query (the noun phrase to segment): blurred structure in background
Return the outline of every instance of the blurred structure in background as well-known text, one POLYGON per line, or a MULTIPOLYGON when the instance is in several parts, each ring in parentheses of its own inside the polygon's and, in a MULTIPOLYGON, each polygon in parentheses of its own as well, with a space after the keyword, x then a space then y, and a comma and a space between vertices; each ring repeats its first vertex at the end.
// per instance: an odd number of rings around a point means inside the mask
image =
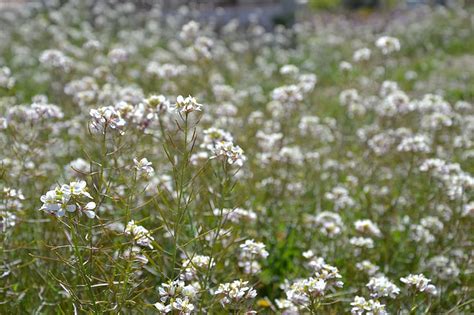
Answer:
MULTIPOLYGON (((181 8, 186 7, 197 13, 196 18, 205 20, 212 19, 217 26, 225 24, 233 19, 238 20, 240 25, 247 25, 253 23, 257 23, 267 28, 271 28, 277 25, 292 26, 295 21, 295 16, 298 5, 302 6, 307 0, 95 0, 99 2, 104 1, 115 3, 133 2, 137 7, 148 8, 153 4, 161 3, 164 12, 172 14, 181 8)), ((27 4, 41 5, 46 2, 51 2, 62 3, 69 0, 0 0, 0 8, 13 8, 27 4)))
POLYGON ((0 9, 12 8, 22 5, 33 1, 29 0, 0 0, 0 9))
POLYGON ((291 0, 162 0, 163 5, 165 10, 174 10, 184 5, 199 11, 201 18, 207 19, 211 17, 215 19, 217 24, 224 24, 233 19, 237 19, 241 25, 247 25, 251 23, 258 23, 267 28, 277 25, 291 26, 295 21, 295 16, 298 5, 298 3, 303 4, 303 1, 291 0))
MULTIPOLYGON (((316 10, 323 11, 340 11, 341 9, 356 10, 362 9, 371 11, 377 9, 385 10, 400 7, 412 7, 420 5, 449 5, 455 2, 461 2, 467 5, 472 5, 474 0, 96 0, 97 2, 104 1, 111 3, 119 3, 130 2, 144 9, 150 8, 152 4, 161 3, 164 13, 173 14, 184 7, 192 11, 197 20, 212 20, 217 27, 225 24, 234 19, 239 21, 239 25, 244 26, 257 23, 268 29, 280 25, 289 27, 293 25, 298 15, 309 16, 316 10)), ((70 0, 0 0, 0 9, 19 7, 28 4, 41 5, 47 2, 64 3, 70 0)), ((88 0, 72 0, 76 1, 90 1, 88 0)))

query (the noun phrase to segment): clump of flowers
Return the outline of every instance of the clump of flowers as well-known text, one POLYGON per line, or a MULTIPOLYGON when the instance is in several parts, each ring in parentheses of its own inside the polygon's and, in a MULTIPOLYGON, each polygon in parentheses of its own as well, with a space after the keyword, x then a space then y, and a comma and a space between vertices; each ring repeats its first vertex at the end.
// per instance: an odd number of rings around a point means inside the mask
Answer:
POLYGON ((44 195, 40 199, 43 204, 40 209, 41 210, 59 217, 63 217, 68 212, 72 213, 79 209, 79 213, 83 213, 90 218, 93 219, 96 215, 94 211, 96 205, 93 201, 87 202, 87 200, 93 199, 87 190, 87 185, 85 181, 74 181, 69 184, 65 184, 58 186, 54 189, 49 191, 44 195))
POLYGON ((353 302, 351 302, 352 309, 351 310, 351 314, 357 315, 361 315, 365 314, 370 315, 385 315, 389 313, 385 310, 385 305, 380 303, 379 301, 372 299, 366 300, 365 298, 358 296, 356 296, 353 302))
POLYGON ((223 208, 225 209, 214 209, 213 213, 217 216, 223 216, 225 220, 237 224, 243 222, 255 222, 257 219, 257 215, 254 211, 241 208, 237 208, 233 209, 223 208))
POLYGON ((394 298, 400 293, 400 289, 392 282, 385 276, 381 275, 381 276, 372 277, 369 282, 366 286, 371 291, 371 297, 376 298, 387 297, 394 298))
POLYGON ((130 235, 133 236, 134 241, 137 245, 150 248, 150 249, 154 249, 152 243, 154 239, 151 235, 151 234, 147 229, 140 225, 137 225, 134 220, 130 220, 132 221, 128 222, 124 232, 125 232, 126 235, 130 235))
POLYGON ((107 106, 105 107, 101 107, 97 109, 90 109, 90 115, 92 118, 90 125, 92 131, 94 132, 103 134, 109 129, 116 130, 123 134, 122 128, 126 125, 126 121, 122 117, 121 113, 112 106, 107 106))
POLYGON ((211 158, 221 159, 225 160, 228 164, 232 165, 236 165, 238 167, 242 167, 247 158, 244 154, 244 151, 237 145, 235 145, 231 142, 227 141, 220 141, 222 142, 217 142, 213 149, 213 155, 211 158))
POLYGON ((400 278, 400 281, 404 283, 410 288, 414 289, 417 292, 425 292, 432 295, 436 295, 437 294, 437 290, 435 286, 431 284, 430 285, 431 280, 427 278, 422 274, 416 274, 418 275, 411 274, 406 277, 404 277, 400 278))
POLYGON ((201 111, 202 105, 203 104, 199 104, 195 98, 191 96, 189 96, 185 98, 183 96, 179 95, 176 100, 176 102, 172 108, 173 109, 177 112, 183 114, 188 114, 195 111, 201 111))
POLYGON ((183 270, 181 274, 181 278, 186 281, 194 280, 197 276, 199 271, 206 270, 208 268, 212 268, 215 264, 214 260, 211 257, 203 255, 196 255, 189 258, 183 260, 182 265, 183 270))
POLYGON ((146 176, 144 177, 149 177, 153 175, 154 174, 154 170, 152 166, 152 162, 149 162, 146 157, 139 160, 136 157, 134 160, 133 158, 134 166, 139 175, 146 176))
POLYGON ((344 230, 344 224, 339 214, 333 212, 327 211, 323 211, 316 216, 308 215, 306 218, 307 223, 318 228, 319 231, 324 235, 328 237, 333 238, 341 234, 344 230))
POLYGON ((400 144, 398 145, 397 150, 403 152, 423 153, 427 153, 431 151, 430 145, 431 143, 430 139, 425 135, 420 134, 418 135, 410 136, 403 138, 400 144))
POLYGON ((366 219, 362 220, 358 220, 354 222, 354 226, 356 230, 357 231, 364 234, 371 235, 376 237, 380 237, 382 235, 380 230, 376 224, 370 220, 366 219))
POLYGON ((238 265, 244 269, 244 273, 249 274, 255 274, 261 271, 261 267, 257 259, 266 259, 269 254, 265 249, 265 245, 263 243, 257 242, 253 240, 246 240, 245 243, 240 245, 240 252, 238 265))
POLYGON ((399 51, 401 47, 400 42, 397 38, 389 36, 383 36, 379 38, 378 38, 375 44, 381 51, 384 55, 387 55, 391 53, 399 51))
POLYGON ((174 311, 178 312, 180 314, 191 314, 195 309, 194 300, 196 299, 199 288, 192 285, 186 285, 184 281, 178 280, 170 281, 166 283, 162 283, 158 288, 158 292, 160 296, 160 301, 154 304, 155 308, 161 313, 165 314, 174 311))
POLYGON ((220 303, 224 306, 228 305, 235 308, 251 300, 257 296, 257 291, 248 285, 248 281, 239 280, 235 280, 235 281, 228 283, 219 284, 218 288, 212 293, 218 297, 220 303))
POLYGON ((308 265, 313 269, 313 276, 303 279, 297 279, 291 284, 287 283, 282 286, 282 288, 285 292, 286 296, 286 300, 299 309, 310 309, 314 312, 327 292, 343 286, 343 282, 339 279, 343 278, 339 273, 338 269, 335 267, 325 263, 323 259, 317 259, 311 261, 308 265))

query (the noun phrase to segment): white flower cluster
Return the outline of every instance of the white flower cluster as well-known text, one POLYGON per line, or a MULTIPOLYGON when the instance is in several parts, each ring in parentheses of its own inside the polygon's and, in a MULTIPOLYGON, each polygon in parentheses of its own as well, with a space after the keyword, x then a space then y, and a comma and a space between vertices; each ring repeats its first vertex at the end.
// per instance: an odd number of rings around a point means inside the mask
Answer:
POLYGON ((134 220, 130 220, 132 221, 128 222, 124 232, 125 232, 126 235, 130 235, 134 237, 134 241, 137 245, 145 247, 150 247, 148 248, 153 249, 152 243, 154 239, 151 235, 151 234, 147 229, 140 225, 137 225, 134 220))
POLYGON ((20 105, 12 107, 8 109, 7 116, 4 123, 15 120, 28 121, 36 122, 43 121, 48 121, 54 119, 60 119, 64 117, 63 111, 56 105, 47 103, 47 99, 39 99, 38 101, 33 103, 29 106, 20 105))
POLYGON ((339 214, 333 212, 327 211, 323 211, 316 216, 308 215, 305 217, 305 221, 312 226, 317 227, 322 234, 328 237, 333 238, 337 236, 343 232, 344 228, 344 224, 339 214))
POLYGON ((133 160, 135 169, 137 170, 138 174, 147 178, 152 176, 154 174, 154 170, 152 166, 152 162, 150 162, 145 158, 143 158, 139 160, 136 158, 134 159, 133 160))
POLYGON ((170 107, 170 103, 165 96, 161 95, 151 95, 138 104, 133 110, 131 114, 131 119, 140 129, 145 130, 151 127, 159 121, 160 116, 168 112, 170 107))
POLYGON ((298 103, 302 101, 304 98, 304 96, 299 86, 295 85, 290 85, 286 86, 282 86, 277 88, 273 90, 272 95, 273 100, 277 101, 292 108, 298 103))
POLYGON ((233 138, 231 134, 230 133, 218 128, 210 127, 212 128, 207 129, 203 131, 204 137, 202 144, 201 143, 200 147, 213 151, 217 144, 217 143, 222 142, 232 142, 233 138))
POLYGON ((466 193, 474 188, 474 177, 468 173, 463 171, 458 163, 449 163, 443 160, 435 158, 425 160, 421 165, 419 169, 423 172, 428 172, 435 178, 440 181, 444 187, 448 198, 452 200, 458 200, 464 197, 466 193))
POLYGON ((355 202, 353 198, 351 197, 350 197, 348 189, 345 187, 340 185, 335 187, 330 191, 325 194, 326 199, 334 202, 334 207, 335 211, 347 208, 351 208, 355 206, 355 202))
POLYGON ((305 279, 299 279, 295 281, 290 285, 286 284, 282 287, 285 291, 286 299, 279 301, 279 304, 287 304, 285 308, 289 308, 306 309, 310 304, 323 297, 327 291, 342 287, 344 283, 338 279, 343 278, 336 267, 326 264, 323 259, 316 259, 309 263, 309 265, 313 270, 313 276, 305 279), (290 308, 288 303, 293 304, 290 308))
POLYGON ((228 164, 237 166, 238 167, 242 167, 247 158, 244 154, 243 150, 237 145, 232 142, 226 141, 220 141, 222 142, 217 142, 212 150, 213 156, 212 154, 211 158, 224 159, 228 164))
POLYGON ((245 274, 256 274, 260 272, 261 268, 260 263, 256 260, 261 259, 266 259, 269 254, 265 249, 265 244, 260 242, 256 242, 253 240, 246 240, 245 243, 240 245, 239 263, 238 261, 239 267, 243 268, 245 274))
POLYGON ((435 286, 431 284, 430 285, 431 280, 427 278, 422 274, 414 275, 415 274, 411 274, 406 277, 404 277, 400 278, 400 281, 404 283, 409 287, 414 289, 418 292, 425 292, 432 295, 436 295, 437 294, 437 290, 435 286))
POLYGON ((365 298, 358 296, 356 296, 351 304, 352 308, 351 310, 351 314, 356 315, 365 315, 363 314, 372 315, 387 315, 388 313, 385 309, 385 305, 380 303, 379 301, 372 299, 366 300, 365 298))
POLYGON ((118 64, 123 63, 127 61, 129 57, 129 53, 126 49, 119 47, 113 49, 108 53, 108 57, 111 63, 114 64, 118 64))
POLYGON ((218 288, 213 294, 217 296, 220 302, 223 306, 227 305, 236 306, 242 303, 244 303, 256 297, 257 293, 255 289, 248 285, 248 281, 236 280, 235 281, 228 283, 219 284, 218 288))
POLYGON ((455 279, 459 276, 460 272, 459 268, 454 260, 452 260, 447 257, 442 255, 438 255, 431 258, 427 263, 427 267, 431 269, 434 276, 440 279, 444 280, 455 279))
POLYGON ((357 50, 353 53, 353 60, 356 62, 360 62, 367 61, 370 59, 372 51, 368 48, 362 48, 357 50))
POLYGON ((255 222, 257 219, 257 215, 254 211, 241 208, 229 209, 225 208, 223 209, 214 209, 213 214, 216 216, 223 216, 225 220, 225 221, 229 221, 235 224, 237 224, 245 222, 255 222))
POLYGON ((402 139, 401 143, 398 145, 397 150, 401 152, 425 153, 429 153, 431 150, 431 140, 428 136, 421 134, 416 134, 418 135, 408 136, 402 139))
POLYGON ((186 285, 184 281, 179 280, 175 280, 167 283, 163 283, 158 287, 158 291, 160 296, 160 301, 154 304, 155 308, 162 314, 166 314, 175 311, 180 314, 191 314, 195 310, 195 306, 193 303, 197 296, 197 293, 200 288, 198 284, 192 285, 186 285))
POLYGON ((11 89, 14 87, 15 83, 16 82, 14 77, 12 76, 10 68, 3 66, 4 67, 0 67, 0 87, 3 88, 7 89, 11 89))
POLYGON ((85 107, 92 104, 98 98, 99 94, 99 86, 94 77, 87 76, 80 79, 74 80, 66 84, 64 88, 64 92, 65 94, 73 97, 73 101, 81 107, 85 107))
POLYGON ((356 230, 357 231, 361 233, 377 237, 381 237, 383 235, 382 234, 379 228, 375 223, 370 220, 366 219, 362 220, 358 220, 354 222, 354 226, 356 230))
POLYGON ((90 109, 90 115, 92 118, 90 125, 92 131, 98 133, 104 134, 108 129, 117 130, 122 134, 122 128, 126 125, 126 121, 122 117, 121 113, 116 109, 112 106, 108 106, 104 107, 101 107, 97 109, 90 109))
POLYGON ((174 110, 179 113, 184 114, 188 114, 195 111, 201 111, 202 106, 203 105, 198 103, 194 97, 190 96, 189 96, 185 98, 183 96, 179 95, 176 100, 176 102, 172 108, 174 110))
POLYGON ((208 268, 212 268, 215 264, 214 260, 208 256, 202 255, 196 255, 182 261, 182 267, 183 269, 181 275, 181 279, 187 281, 195 280, 197 276, 199 271, 204 271, 208 269, 208 268))
POLYGON ((400 293, 400 289, 392 282, 386 277, 382 275, 370 278, 368 285, 366 285, 370 291, 373 298, 389 297, 393 299, 400 293))
POLYGON ((94 210, 97 205, 93 202, 89 202, 85 203, 84 198, 92 199, 92 196, 88 193, 86 181, 73 181, 69 185, 65 184, 58 186, 54 189, 49 191, 39 199, 44 203, 40 209, 41 210, 59 217, 63 217, 67 212, 75 212, 78 208, 82 214, 83 213, 92 219, 96 216, 94 210))
POLYGON ((23 202, 25 198, 21 190, 13 189, 9 187, 3 187, 3 190, 0 191, 0 195, 2 199, 0 203, 0 231, 5 232, 7 228, 15 227, 17 221, 17 217, 14 212, 21 210, 23 207, 23 202))
POLYGON ((185 65, 165 63, 159 63, 155 61, 151 61, 146 68, 146 73, 152 77, 155 77, 161 79, 165 79, 176 78, 185 73, 187 69, 185 65))
POLYGON ((365 272, 367 275, 372 276, 376 274, 379 270, 380 268, 369 261, 368 260, 364 260, 364 261, 357 263, 356 264, 356 268, 361 271, 365 272))
POLYGON ((206 149, 211 152, 211 157, 206 151, 200 151, 192 155, 190 159, 193 165, 197 165, 201 161, 205 161, 209 159, 221 159, 227 162, 228 164, 242 167, 247 158, 241 148, 233 143, 233 138, 231 134, 219 128, 212 127, 204 130, 204 139, 200 146, 201 148, 206 149))
POLYGON ((378 38, 375 44, 377 48, 379 48, 384 55, 387 55, 391 53, 399 51, 401 47, 400 42, 397 38, 389 36, 383 36, 379 38, 378 38))
POLYGON ((39 59, 42 64, 49 68, 56 69, 60 70, 64 72, 68 72, 72 69, 73 65, 72 60, 61 51, 52 49, 50 50, 45 50, 41 55, 39 59))
MULTIPOLYGON (((354 246, 360 248, 365 248, 370 249, 374 248, 374 243, 373 239, 366 237, 352 237, 351 239, 350 237, 349 243, 354 246)), ((356 251, 357 254, 360 252, 356 251)))

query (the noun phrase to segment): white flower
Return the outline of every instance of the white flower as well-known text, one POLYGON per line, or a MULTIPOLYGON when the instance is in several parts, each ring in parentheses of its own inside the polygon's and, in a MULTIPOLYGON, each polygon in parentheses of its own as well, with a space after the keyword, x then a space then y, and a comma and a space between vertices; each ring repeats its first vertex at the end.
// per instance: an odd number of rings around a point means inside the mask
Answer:
POLYGON ((309 223, 315 224, 319 229, 320 232, 325 235, 332 238, 342 233, 344 228, 344 224, 341 217, 337 213, 326 211, 319 213, 316 217, 312 216, 307 216, 306 219, 309 223))
POLYGON ((196 255, 191 258, 183 260, 182 265, 183 270, 181 275, 181 279, 189 281, 195 279, 199 270, 207 269, 208 267, 211 268, 215 265, 215 261, 208 256, 200 255, 196 255))
POLYGON ((256 297, 257 293, 252 287, 248 286, 248 281, 236 280, 230 283, 219 284, 218 289, 214 293, 214 295, 220 296, 220 301, 222 305, 229 304, 234 304, 239 303, 243 301, 252 299, 256 297))
POLYGON ((172 308, 172 305, 166 305, 162 303, 158 302, 154 304, 155 308, 161 313, 165 313, 164 314, 171 312, 172 308))
POLYGON ((73 66, 73 61, 61 51, 52 49, 50 50, 46 50, 42 52, 39 59, 40 63, 44 65, 49 68, 55 69, 59 69, 67 73, 73 66))
POLYGON ((183 96, 179 95, 173 108, 177 112, 186 114, 189 113, 196 111, 201 111, 202 105, 202 104, 197 103, 196 99, 193 97, 189 96, 185 98, 183 96))
POLYGON ((371 238, 361 237, 353 237, 349 240, 350 244, 351 244, 357 247, 368 248, 370 248, 369 249, 374 247, 374 242, 371 238))
POLYGON ((128 51, 124 49, 119 47, 119 48, 112 49, 108 54, 108 57, 113 64, 115 64, 122 63, 127 61, 129 57, 129 55, 128 51))
POLYGON ((353 307, 351 310, 351 314, 357 315, 361 315, 365 314, 370 315, 384 315, 388 314, 385 310, 385 305, 381 304, 379 301, 370 299, 371 300, 366 300, 366 299, 362 297, 356 296, 351 304, 353 307))
POLYGON ((400 289, 393 283, 389 279, 382 275, 375 277, 371 278, 369 282, 366 286, 368 287, 371 292, 371 296, 374 298, 387 297, 394 298, 400 293, 400 289))
POLYGON ((198 22, 194 21, 189 21, 187 24, 183 25, 179 35, 180 38, 186 41, 190 41, 196 38, 199 32, 200 26, 198 22))
POLYGON ((72 182, 68 185, 64 184, 62 186, 58 186, 53 190, 48 191, 45 195, 41 196, 40 200, 44 203, 40 209, 41 210, 59 217, 63 217, 67 212, 75 212, 78 208, 87 215, 91 219, 95 217, 94 209, 96 205, 94 202, 88 202, 83 208, 84 201, 82 195, 92 200, 92 196, 87 192, 86 181, 80 181, 78 182, 72 182))
POLYGON ((173 308, 180 311, 180 314, 190 314, 194 309, 195 308, 193 304, 190 303, 188 299, 184 299, 178 298, 172 303, 173 308))
POLYGON ((92 197, 87 191, 87 186, 86 182, 82 180, 83 181, 74 181, 69 183, 71 184, 61 186, 61 190, 62 190, 73 195, 83 195, 87 197, 92 199, 92 197))
POLYGON ((290 107, 290 108, 294 108, 294 105, 299 102, 301 102, 304 98, 304 96, 300 87, 296 85, 289 85, 287 86, 283 86, 276 88, 272 91, 272 99, 290 107))
POLYGON ((419 135, 410 136, 403 138, 400 144, 398 145, 397 150, 401 152, 426 153, 430 152, 431 150, 430 146, 431 144, 431 139, 426 136, 421 134, 417 134, 419 135))
POLYGON ((358 91, 355 89, 349 89, 342 91, 339 95, 339 102, 344 106, 348 106, 354 103, 358 103, 360 101, 360 97, 358 91))
POLYGON ((364 260, 364 261, 357 263, 356 266, 357 269, 365 272, 369 275, 371 276, 375 274, 379 269, 379 267, 373 264, 369 261, 368 260, 364 260))
POLYGON ((246 240, 245 243, 240 245, 241 251, 241 258, 254 258, 256 257, 267 258, 269 254, 265 249, 265 244, 264 244, 260 242, 256 242, 253 240, 246 240))
POLYGON ((377 48, 379 48, 382 52, 385 55, 389 54, 393 52, 399 51, 401 47, 399 40, 396 38, 388 36, 383 36, 379 38, 378 38, 375 44, 377 48))
POLYGON ((244 273, 249 274, 255 274, 260 272, 261 268, 260 264, 256 260, 260 258, 263 259, 267 258, 269 254, 265 249, 265 245, 263 243, 257 242, 253 240, 247 240, 245 243, 240 245, 241 250, 240 253, 238 265, 244 269, 244 273))
POLYGON ((354 226, 357 231, 361 233, 372 235, 378 237, 382 235, 380 230, 376 224, 370 220, 366 219, 364 220, 358 220, 354 222, 354 226))
POLYGON ((212 127, 203 131, 204 135, 204 139, 202 144, 201 145, 202 148, 205 148, 209 150, 213 150, 218 142, 232 142, 233 138, 231 134, 221 129, 220 129, 212 127))
POLYGON ((91 109, 89 113, 92 118, 91 125, 92 131, 100 133, 105 133, 108 128, 115 130, 119 130, 120 134, 124 133, 120 130, 126 125, 126 121, 122 117, 119 111, 117 111, 113 106, 109 106, 105 107, 101 107, 97 109, 91 109))
POLYGON ((352 71, 353 67, 352 64, 346 61, 342 61, 339 65, 339 69, 343 72, 348 72, 352 71))
POLYGON ((244 161, 246 161, 246 157, 243 152, 243 151, 239 146, 235 145, 232 142, 226 141, 217 142, 213 150, 214 155, 210 158, 222 158, 226 160, 229 165, 235 165, 239 167, 243 166, 244 161))
POLYGON ((93 202, 88 202, 84 208, 83 207, 83 212, 91 219, 95 218, 96 214, 93 210, 96 208, 96 204, 93 202))
POLYGON ((371 50, 368 48, 363 48, 356 50, 353 55, 353 60, 356 62, 367 61, 370 59, 371 55, 371 50))
POLYGON ((255 222, 257 219, 257 214, 253 211, 240 208, 230 209, 225 208, 223 209, 214 209, 212 213, 216 216, 222 216, 227 220, 233 223, 250 222, 255 222))
POLYGON ((431 284, 428 284, 432 281, 431 280, 427 278, 422 274, 415 275, 411 274, 406 277, 404 277, 400 278, 400 281, 406 284, 410 287, 414 287, 417 291, 422 292, 426 292, 432 295, 436 295, 437 294, 437 290, 435 286, 431 284))
POLYGON ((288 76, 290 77, 295 76, 299 73, 299 68, 294 65, 289 64, 281 67, 279 71, 281 75, 288 76))
POLYGON ((466 217, 470 216, 473 217, 474 215, 474 201, 469 203, 465 205, 464 204, 462 216, 466 217))
POLYGON ((11 89, 15 84, 15 78, 12 77, 10 68, 6 67, 0 67, 0 88, 11 89))
POLYGON ((153 175, 154 174, 154 170, 152 166, 152 162, 150 162, 145 158, 143 158, 139 160, 136 158, 133 159, 133 160, 135 167, 135 168, 139 173, 140 174, 144 174, 144 176, 149 177, 153 175))
POLYGON ((147 229, 140 225, 136 225, 133 219, 132 221, 128 222, 126 227, 125 230, 125 234, 134 236, 134 241, 135 241, 137 245, 141 246, 148 247, 153 250, 152 242, 154 239, 151 235, 149 231, 147 229))

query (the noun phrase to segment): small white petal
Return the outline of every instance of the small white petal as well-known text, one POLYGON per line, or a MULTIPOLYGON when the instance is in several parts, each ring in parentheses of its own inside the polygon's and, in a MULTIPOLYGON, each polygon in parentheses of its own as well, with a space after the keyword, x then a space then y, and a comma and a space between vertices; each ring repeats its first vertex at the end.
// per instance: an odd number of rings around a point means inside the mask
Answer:
POLYGON ((75 212, 76 210, 76 206, 74 205, 68 205, 66 208, 67 211, 70 212, 75 212))
POLYGON ((95 218, 96 215, 94 211, 86 210, 88 211, 84 211, 88 218, 89 217, 91 219, 95 218))
POLYGON ((92 210, 96 208, 96 203, 94 202, 91 202, 87 203, 87 204, 84 209, 88 210, 92 210))

